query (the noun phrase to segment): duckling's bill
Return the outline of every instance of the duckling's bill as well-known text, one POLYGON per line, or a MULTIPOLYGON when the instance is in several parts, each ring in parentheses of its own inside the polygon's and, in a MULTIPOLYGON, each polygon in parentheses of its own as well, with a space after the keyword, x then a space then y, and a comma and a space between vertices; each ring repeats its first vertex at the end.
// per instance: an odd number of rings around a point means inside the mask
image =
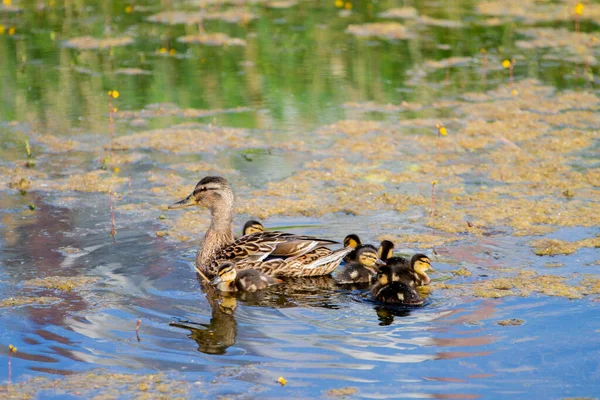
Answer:
POLYGON ((197 202, 193 194, 194 193, 192 193, 184 199, 168 206, 168 209, 178 209, 187 207, 197 205, 197 202))

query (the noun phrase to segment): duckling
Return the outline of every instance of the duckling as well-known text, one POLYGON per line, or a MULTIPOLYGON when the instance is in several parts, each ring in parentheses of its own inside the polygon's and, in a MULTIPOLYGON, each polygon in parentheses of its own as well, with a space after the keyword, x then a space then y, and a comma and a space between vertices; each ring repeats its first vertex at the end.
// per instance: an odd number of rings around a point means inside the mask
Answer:
POLYGON ((400 304, 418 306, 416 305, 421 305, 425 302, 419 295, 414 288, 402 282, 392 281, 394 272, 392 268, 388 266, 382 266, 377 274, 377 282, 372 286, 371 291, 373 298, 378 301, 389 304, 400 304))
POLYGON ((264 274, 254 269, 249 269, 243 270, 238 273, 233 263, 227 262, 220 266, 217 277, 211 282, 220 292, 230 292, 241 291, 252 292, 264 289, 271 285, 280 283, 283 281, 264 274))
POLYGON ((425 273, 430 267, 430 259, 425 255, 420 253, 413 256, 410 261, 402 257, 391 257, 386 262, 392 269, 394 282, 402 282, 414 288, 421 286, 428 285, 431 281, 430 277, 425 273))
POLYGON ((351 262, 356 261, 356 251, 357 247, 362 245, 360 238, 355 234, 348 234, 344 239, 343 244, 345 248, 351 247, 350 248, 354 249, 344 257, 343 261, 347 263, 351 262))
POLYGON ((264 226, 258 221, 254 220, 250 220, 245 223, 245 224, 243 228, 242 236, 258 232, 264 232, 264 226))
POLYGON ((380 265, 386 265, 379 258, 375 247, 367 244, 368 245, 361 245, 356 248, 356 260, 348 263, 336 279, 337 282, 342 284, 351 283, 370 282, 373 275, 377 273, 380 265))
POLYGON ((378 257, 385 263, 388 259, 393 257, 394 243, 388 240, 384 240, 382 241, 381 241, 380 245, 377 251, 378 257))

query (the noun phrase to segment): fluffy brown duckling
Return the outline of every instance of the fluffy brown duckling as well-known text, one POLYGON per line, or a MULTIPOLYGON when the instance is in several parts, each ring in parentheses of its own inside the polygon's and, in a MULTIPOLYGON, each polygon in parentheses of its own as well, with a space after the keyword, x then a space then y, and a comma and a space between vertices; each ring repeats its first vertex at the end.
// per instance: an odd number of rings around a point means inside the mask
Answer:
POLYGON ((380 245, 377 251, 378 256, 382 261, 387 262, 388 259, 393 257, 394 245, 394 243, 388 240, 385 240, 381 241, 380 245))
POLYGON ((377 255, 377 251, 375 247, 371 245, 361 245, 356 248, 356 259, 345 266, 341 273, 336 277, 336 281, 342 284, 367 282, 371 282, 372 277, 378 272, 380 266, 385 265, 385 263, 381 261, 377 255))
POLYGON ((243 228, 242 236, 248 235, 254 233, 260 232, 264 232, 264 226, 258 221, 254 220, 250 220, 245 223, 245 224, 243 228))
POLYGON ((348 247, 355 249, 349 253, 344 257, 343 261, 347 263, 351 262, 356 261, 356 248, 362 245, 362 243, 359 237, 355 234, 348 234, 344 239, 343 244, 345 248, 348 247))
POLYGON ((378 301, 388 304, 400 304, 416 306, 423 305, 424 301, 419 295, 415 289, 403 282, 393 281, 393 269, 388 266, 382 266, 377 274, 377 282, 372 286, 371 291, 373 298, 378 301))
POLYGON ((394 282, 402 282, 414 288, 421 286, 430 285, 428 284, 432 281, 426 272, 431 267, 430 260, 426 255, 420 253, 415 255, 409 260, 402 257, 391 257, 386 262, 388 266, 392 269, 394 282))
POLYGON ((277 284, 283 282, 280 280, 272 277, 253 269, 247 269, 238 272, 233 263, 227 262, 222 264, 219 268, 217 277, 211 283, 216 286, 217 289, 223 292, 234 292, 239 291, 252 292, 264 289, 271 285, 277 284))

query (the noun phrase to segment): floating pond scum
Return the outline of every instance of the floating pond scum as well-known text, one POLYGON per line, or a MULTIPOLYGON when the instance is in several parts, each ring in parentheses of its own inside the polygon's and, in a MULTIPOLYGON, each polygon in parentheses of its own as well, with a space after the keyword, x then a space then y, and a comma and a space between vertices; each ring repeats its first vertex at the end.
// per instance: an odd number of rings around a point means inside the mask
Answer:
POLYGON ((0 398, 487 398, 558 399, 599 397, 600 212, 599 1, 497 1, 399 2, 226 0, 77 2, 4 0, 0 6, 0 398), (338 241, 355 232, 365 244, 393 240, 395 255, 426 254, 431 261, 431 284, 418 289, 423 306, 386 305, 373 300, 368 286, 338 285, 333 277, 293 278, 258 292, 223 295, 204 283, 193 267, 200 239, 211 223, 208 210, 168 211, 167 205, 186 197, 203 176, 225 176, 236 192, 234 233, 239 236, 245 221, 258 218, 265 228, 338 241))

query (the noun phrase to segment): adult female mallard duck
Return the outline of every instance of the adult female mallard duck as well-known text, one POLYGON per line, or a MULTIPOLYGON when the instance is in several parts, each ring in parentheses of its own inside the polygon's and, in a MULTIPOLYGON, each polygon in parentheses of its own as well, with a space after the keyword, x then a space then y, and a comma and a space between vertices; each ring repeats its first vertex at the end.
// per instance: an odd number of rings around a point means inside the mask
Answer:
POLYGON ((226 262, 233 262, 238 270, 254 269, 271 276, 312 276, 327 275, 337 268, 344 256, 353 249, 345 248, 333 251, 325 247, 338 242, 313 237, 273 231, 267 232, 258 232, 243 236, 235 240, 232 229, 232 223, 234 212, 234 193, 227 180, 221 177, 208 176, 202 179, 188 197, 170 206, 170 210, 198 205, 209 209, 211 213, 211 224, 205 235, 204 242, 196 257, 196 268, 206 275, 215 276, 220 265, 226 262))
POLYGON ((355 250, 356 252, 356 260, 346 265, 339 275, 336 277, 336 281, 341 284, 356 283, 367 283, 371 282, 371 278, 378 272, 380 266, 385 265, 377 256, 377 251, 375 247, 367 244, 358 246, 355 250))
POLYGON ((424 304, 424 299, 421 298, 415 289, 403 282, 396 281, 392 281, 394 272, 390 266, 382 266, 377 275, 377 282, 372 286, 371 291, 373 298, 378 301, 389 304, 400 304, 416 306, 424 304))
POLYGON ((393 281, 398 282, 402 282, 414 288, 421 286, 427 285, 432 281, 426 272, 430 267, 430 260, 425 254, 417 254, 412 257, 410 261, 402 257, 392 257, 387 260, 386 263, 393 271, 393 281))
POLYGON ((250 220, 245 223, 245 224, 243 228, 242 236, 243 236, 258 232, 264 232, 264 226, 258 221, 254 220, 250 220))
POLYGON ((233 263, 227 262, 220 266, 217 277, 211 283, 217 287, 217 289, 223 292, 230 292, 241 291, 252 292, 264 289, 271 285, 277 284, 282 282, 281 280, 271 277, 253 269, 249 269, 243 270, 238 273, 233 263))
POLYGON ((351 262, 356 261, 356 249, 357 247, 362 245, 362 243, 359 237, 355 234, 348 234, 344 239, 343 244, 345 248, 349 247, 353 249, 351 252, 344 257, 343 261, 347 263, 351 262))

